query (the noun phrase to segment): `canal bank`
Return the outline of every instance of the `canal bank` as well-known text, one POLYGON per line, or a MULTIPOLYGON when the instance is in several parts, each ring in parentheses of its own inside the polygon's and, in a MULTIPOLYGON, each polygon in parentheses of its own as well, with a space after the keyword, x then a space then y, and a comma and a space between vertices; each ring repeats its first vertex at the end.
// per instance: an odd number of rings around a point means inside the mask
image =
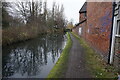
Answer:
POLYGON ((117 79, 117 73, 114 67, 109 65, 105 63, 99 54, 98 54, 89 46, 88 45, 83 39, 78 37, 76 34, 73 33, 69 35, 71 38, 72 42, 72 46, 70 49, 70 45, 66 44, 67 48, 64 49, 62 54, 60 58, 59 59, 56 64, 50 72, 47 78, 47 79, 54 78, 112 78, 117 79))
POLYGON ((66 44, 67 39, 66 35, 60 34, 51 34, 47 35, 43 35, 40 37, 30 40, 19 43, 6 46, 2 47, 2 74, 3 78, 35 78, 46 78, 50 71, 53 67, 59 58, 66 44))
POLYGON ((57 62, 53 68, 50 72, 47 78, 49 79, 50 78, 64 78, 66 74, 66 71, 68 67, 68 65, 69 53, 72 46, 72 41, 69 33, 67 33, 67 39, 68 37, 67 43, 63 51, 62 52, 61 56, 60 57, 57 62))
POLYGON ((63 51, 62 55, 61 56, 54 67, 53 68, 50 72, 47 78, 49 79, 52 78, 92 78, 91 72, 88 70, 88 66, 86 66, 85 57, 85 50, 83 46, 79 43, 79 39, 78 41, 77 38, 71 34, 68 34, 68 39, 69 41, 69 37, 70 37, 70 41, 67 42, 67 44, 64 50, 63 51), (68 45, 70 44, 72 43, 72 45, 68 45))
POLYGON ((13 27, 11 27, 6 29, 1 30, 2 36, 2 41, 0 41, 0 45, 5 46, 10 45, 15 43, 15 44, 26 41, 36 38, 37 38, 44 35, 55 34, 64 34, 64 29, 60 28, 62 29, 56 29, 52 28, 54 29, 49 29, 45 30, 38 27, 28 27, 30 28, 26 27, 14 27, 14 30, 13 27))

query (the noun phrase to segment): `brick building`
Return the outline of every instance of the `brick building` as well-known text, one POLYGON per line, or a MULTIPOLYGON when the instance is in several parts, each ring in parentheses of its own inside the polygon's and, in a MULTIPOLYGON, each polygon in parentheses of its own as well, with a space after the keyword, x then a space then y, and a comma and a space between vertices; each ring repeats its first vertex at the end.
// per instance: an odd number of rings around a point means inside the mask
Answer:
POLYGON ((84 40, 86 40, 94 50, 101 54, 101 55, 107 62, 115 64, 115 66, 120 67, 120 2, 85 2, 82 8, 80 9, 79 14, 80 14, 79 19, 79 23, 73 28, 73 32, 74 32, 81 36, 80 37, 84 38, 84 40))
POLYGON ((87 22, 86 24, 87 20, 87 3, 86 1, 80 10, 79 13, 79 23, 77 24, 76 25, 73 29, 74 32, 79 35, 85 38, 86 33, 85 29, 86 30, 85 28, 87 28, 83 26, 87 26, 87 22))

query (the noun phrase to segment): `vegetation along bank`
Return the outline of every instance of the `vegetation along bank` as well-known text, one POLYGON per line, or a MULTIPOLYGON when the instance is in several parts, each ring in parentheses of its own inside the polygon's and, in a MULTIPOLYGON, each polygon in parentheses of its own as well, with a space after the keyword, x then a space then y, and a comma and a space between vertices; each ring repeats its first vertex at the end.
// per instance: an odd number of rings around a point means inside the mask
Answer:
POLYGON ((72 46, 72 41, 69 33, 67 33, 67 39, 68 37, 67 43, 63 51, 62 52, 61 56, 60 57, 53 68, 50 72, 47 78, 49 79, 52 78, 64 78, 65 77, 65 73, 67 69, 68 64, 67 66, 69 56, 69 52, 72 46))

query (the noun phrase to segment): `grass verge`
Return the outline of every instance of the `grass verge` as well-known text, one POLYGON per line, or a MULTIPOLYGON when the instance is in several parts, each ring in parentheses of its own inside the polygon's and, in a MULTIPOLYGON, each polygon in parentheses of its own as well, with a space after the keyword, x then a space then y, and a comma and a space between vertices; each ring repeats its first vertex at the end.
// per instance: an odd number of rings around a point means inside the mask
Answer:
POLYGON ((53 68, 50 72, 47 78, 49 79, 50 78, 64 78, 65 77, 65 73, 67 68, 67 64, 69 56, 69 52, 71 48, 72 44, 72 39, 71 41, 70 35, 71 34, 67 33, 67 39, 68 37, 67 43, 63 51, 62 52, 61 56, 60 57, 53 68))
POLYGON ((89 47, 86 42, 74 33, 72 33, 79 41, 82 46, 84 47, 85 51, 86 55, 85 53, 86 66, 88 66, 88 70, 91 72, 91 76, 92 74, 94 78, 117 78, 117 72, 114 67, 109 65, 106 63, 105 62, 100 55, 95 52, 91 47, 90 49, 90 45, 89 47))

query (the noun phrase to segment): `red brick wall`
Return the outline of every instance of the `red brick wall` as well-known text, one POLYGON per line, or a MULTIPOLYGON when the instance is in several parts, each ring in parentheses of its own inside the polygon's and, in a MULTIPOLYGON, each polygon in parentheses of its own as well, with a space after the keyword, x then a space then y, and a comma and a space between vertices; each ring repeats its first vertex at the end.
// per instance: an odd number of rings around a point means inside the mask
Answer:
MULTIPOLYGON (((78 26, 82 28, 82 34, 79 36, 83 36, 81 37, 86 38, 86 33, 87 21, 83 23, 78 26)), ((80 13, 80 15, 79 19, 80 17, 79 22, 80 22, 85 20, 86 18, 85 14, 87 13, 80 13)))
MULTIPOLYGON (((75 27, 75 28, 72 29, 73 32, 85 38, 85 34, 86 30, 85 29, 87 25, 86 23, 88 22, 85 22, 81 24, 80 25, 75 27), (82 27, 82 35, 79 34, 79 28, 82 27)), ((83 15, 86 13, 82 13, 80 14, 79 12, 79 22, 80 22, 86 19, 87 18, 83 15)))
POLYGON ((79 26, 76 27, 71 30, 76 34, 79 35, 78 30, 79 32, 79 26))
POLYGON ((96 49, 105 55, 108 55, 109 51, 110 35, 112 20, 112 2, 88 2, 87 5, 87 20, 86 35, 87 41, 96 49))

